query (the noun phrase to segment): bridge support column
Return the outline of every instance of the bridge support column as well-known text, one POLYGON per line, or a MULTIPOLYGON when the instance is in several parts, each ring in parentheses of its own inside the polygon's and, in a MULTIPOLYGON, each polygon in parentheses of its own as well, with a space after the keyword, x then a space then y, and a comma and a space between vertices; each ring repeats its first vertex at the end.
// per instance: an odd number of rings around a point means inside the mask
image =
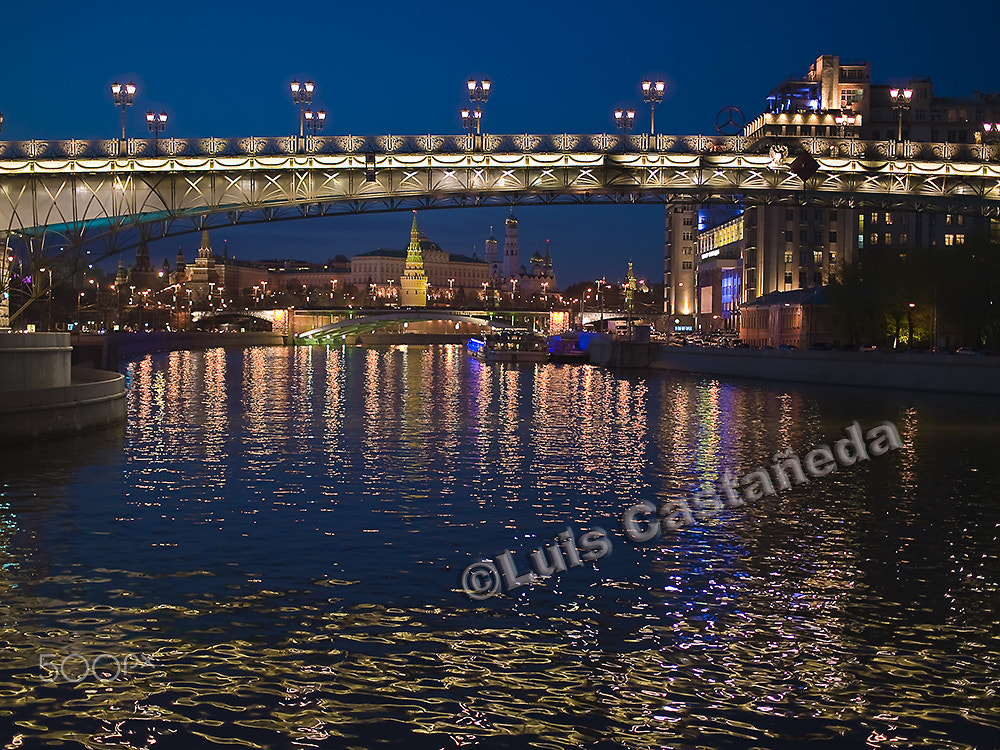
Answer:
POLYGON ((10 251, 6 233, 0 233, 0 250, 2 250, 2 255, 0 255, 0 331, 4 331, 9 330, 10 322, 10 251))

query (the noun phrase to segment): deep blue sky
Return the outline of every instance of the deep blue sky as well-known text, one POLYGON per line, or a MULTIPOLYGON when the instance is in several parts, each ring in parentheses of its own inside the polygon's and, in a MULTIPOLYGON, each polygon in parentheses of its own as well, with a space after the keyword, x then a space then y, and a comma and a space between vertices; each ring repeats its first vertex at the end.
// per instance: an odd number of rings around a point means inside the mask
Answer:
MULTIPOLYGON (((874 82, 902 81, 913 75, 931 76, 940 95, 1000 90, 1000 68, 993 60, 997 18, 989 5, 954 7, 937 2, 745 3, 592 2, 418 3, 387 0, 376 3, 170 2, 130 3, 95 0, 85 3, 8 3, 5 8, 0 107, 5 116, 2 139, 110 138, 119 130, 119 114, 110 100, 110 82, 132 80, 139 86, 135 107, 129 111, 129 134, 144 134, 146 110, 168 111, 168 135, 183 137, 291 134, 299 129, 287 85, 292 78, 317 82, 314 103, 329 113, 325 134, 458 133, 467 78, 487 76, 495 83, 483 122, 490 133, 614 132, 610 112, 618 104, 637 108, 637 131, 650 125, 637 85, 646 76, 663 76, 669 83, 667 96, 655 113, 658 133, 714 133, 714 116, 723 106, 738 105, 752 120, 770 89, 790 74, 802 74, 821 53, 872 62, 874 82)), ((561 285, 597 275, 621 276, 630 256, 643 276, 659 277, 662 267, 662 207, 522 207, 518 211, 523 259, 549 238, 561 285)), ((384 247, 405 247, 411 217, 401 213, 311 220, 213 231, 213 244, 221 249, 224 237, 237 257, 297 257, 317 260, 384 247)), ((425 211, 419 221, 430 238, 452 252, 480 252, 491 225, 501 234, 505 209, 425 211)), ((156 264, 182 247, 190 259, 199 240, 194 235, 161 240, 149 248, 156 264)))

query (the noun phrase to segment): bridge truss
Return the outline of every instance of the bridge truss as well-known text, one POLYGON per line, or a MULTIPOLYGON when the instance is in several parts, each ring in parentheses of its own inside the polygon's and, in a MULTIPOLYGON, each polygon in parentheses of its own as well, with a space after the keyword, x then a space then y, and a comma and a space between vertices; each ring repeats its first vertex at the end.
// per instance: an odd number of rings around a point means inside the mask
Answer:
POLYGON ((359 136, 115 141, 0 142, 0 234, 75 247, 102 240, 108 255, 147 240, 222 226, 357 213, 462 207, 605 203, 704 203, 785 204, 1000 215, 1000 146, 867 141, 850 138, 763 138, 649 135, 523 135, 507 136, 359 136), (809 154, 816 162, 816 174, 803 181, 790 166, 798 154, 809 154))

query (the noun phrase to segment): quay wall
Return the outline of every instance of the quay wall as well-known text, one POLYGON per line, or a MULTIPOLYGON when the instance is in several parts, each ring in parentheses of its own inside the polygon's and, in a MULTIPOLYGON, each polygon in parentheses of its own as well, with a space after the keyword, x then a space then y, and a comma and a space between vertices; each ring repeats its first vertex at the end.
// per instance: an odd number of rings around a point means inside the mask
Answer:
POLYGON ((62 386, 0 392, 0 442, 69 434, 113 425, 124 421, 126 417, 126 393, 124 376, 118 373, 84 368, 71 369, 67 366, 68 384, 62 386))
POLYGON ((824 384, 1000 396, 1000 357, 910 353, 735 349, 688 346, 662 346, 649 366, 654 369, 737 377, 824 384))
POLYGON ((286 344, 286 338, 280 333, 263 332, 155 332, 145 333, 115 332, 102 335, 82 335, 73 337, 75 363, 106 369, 116 369, 120 360, 127 359, 152 352, 226 347, 279 346, 286 344))

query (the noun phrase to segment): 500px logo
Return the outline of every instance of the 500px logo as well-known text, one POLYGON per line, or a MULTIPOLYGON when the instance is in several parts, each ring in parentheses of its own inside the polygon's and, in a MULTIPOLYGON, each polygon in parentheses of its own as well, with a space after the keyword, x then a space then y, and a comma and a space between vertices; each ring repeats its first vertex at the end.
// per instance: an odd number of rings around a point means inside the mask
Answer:
POLYGON ((130 668, 152 666, 152 662, 148 656, 137 654, 128 654, 122 659, 112 654, 103 653, 95 655, 91 660, 85 655, 73 652, 64 656, 53 653, 40 653, 39 664, 42 674, 42 679, 48 682, 62 682, 78 683, 90 676, 101 682, 109 682, 128 677, 130 668))

